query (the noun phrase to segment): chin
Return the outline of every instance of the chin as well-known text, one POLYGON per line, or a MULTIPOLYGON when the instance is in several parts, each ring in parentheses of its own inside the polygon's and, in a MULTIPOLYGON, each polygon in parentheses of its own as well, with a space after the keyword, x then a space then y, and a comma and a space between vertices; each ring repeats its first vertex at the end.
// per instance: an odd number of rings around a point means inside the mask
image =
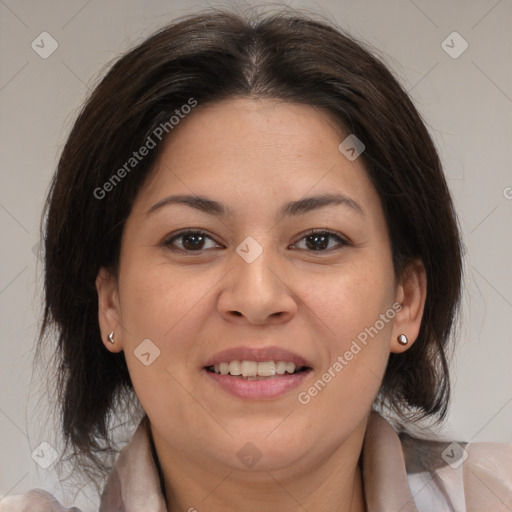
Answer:
POLYGON ((255 472, 260 471, 275 471, 297 466, 301 460, 314 456, 313 450, 315 443, 310 429, 285 426, 286 420, 280 425, 283 419, 282 417, 278 421, 274 420, 255 425, 253 421, 250 425, 245 422, 245 428, 241 425, 234 429, 227 428, 228 432, 232 433, 233 437, 221 434, 223 438, 215 440, 210 447, 214 446, 216 450, 211 456, 218 459, 220 463, 238 470, 255 472))

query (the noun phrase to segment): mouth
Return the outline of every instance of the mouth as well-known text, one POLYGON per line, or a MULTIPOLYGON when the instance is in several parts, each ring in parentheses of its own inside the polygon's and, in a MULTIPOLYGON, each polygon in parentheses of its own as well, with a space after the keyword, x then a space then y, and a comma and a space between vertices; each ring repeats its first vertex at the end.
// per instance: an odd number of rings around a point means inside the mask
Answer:
POLYGON ((276 398, 288 393, 301 384, 304 380, 313 370, 312 365, 304 358, 286 350, 275 347, 270 347, 259 349, 241 347, 224 351, 215 356, 203 367, 204 373, 209 379, 223 390, 239 398, 267 400, 276 398))
POLYGON ((266 380, 280 377, 281 376, 293 375, 307 371, 312 368, 304 365, 299 366, 290 361, 272 361, 274 360, 260 362, 256 361, 246 360, 241 361, 237 360, 231 361, 224 361, 218 364, 204 368, 209 372, 224 376, 228 375, 246 380, 266 380))

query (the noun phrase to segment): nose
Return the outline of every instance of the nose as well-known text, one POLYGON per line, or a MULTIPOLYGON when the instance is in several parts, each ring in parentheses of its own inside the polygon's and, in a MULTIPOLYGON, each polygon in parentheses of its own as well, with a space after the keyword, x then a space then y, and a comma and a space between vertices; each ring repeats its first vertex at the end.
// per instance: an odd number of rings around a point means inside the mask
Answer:
POLYGON ((233 254, 231 270, 223 281, 223 287, 218 300, 218 306, 219 312, 224 319, 230 322, 245 323, 257 325, 286 323, 295 316, 297 309, 297 302, 292 288, 293 286, 284 261, 280 261, 279 256, 273 253, 271 247, 266 247, 254 261, 248 262, 237 253, 233 254))

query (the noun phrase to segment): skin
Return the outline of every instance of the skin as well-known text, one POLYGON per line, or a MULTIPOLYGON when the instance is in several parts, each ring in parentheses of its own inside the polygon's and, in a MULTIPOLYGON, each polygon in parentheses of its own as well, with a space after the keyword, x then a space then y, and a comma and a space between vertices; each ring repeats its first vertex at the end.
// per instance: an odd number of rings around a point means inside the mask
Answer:
POLYGON ((388 232, 378 194, 368 179, 361 157, 351 163, 337 148, 346 135, 327 113, 305 105, 241 98, 198 107, 173 130, 151 174, 139 192, 124 229, 119 267, 116 276, 101 268, 97 281, 100 325, 106 348, 113 352, 124 350, 134 389, 151 422, 151 430, 164 477, 168 510, 243 511, 360 511, 365 510, 359 459, 367 421, 391 352, 407 351, 418 336, 426 293, 425 271, 418 261, 409 266, 403 276, 394 276, 388 232), (310 360, 313 370, 299 388, 270 401, 237 398, 214 385, 202 370, 206 360, 221 350, 242 345, 283 347, 310 360), (308 389, 358 337, 395 303, 403 307, 307 406, 298 402, 297 393, 308 389), (328 205, 299 215, 284 217, 278 213, 283 203, 325 193, 341 193, 359 204, 362 213, 346 205, 328 205), (181 204, 163 206, 148 214, 153 205, 171 194, 195 194, 219 201, 231 209, 232 215, 217 217, 181 204), (208 233, 202 252, 185 251, 183 237, 174 240, 175 252, 166 243, 176 232, 186 229, 201 229, 208 233), (304 237, 309 228, 342 233, 347 245, 331 235, 328 249, 313 251, 304 237), (149 339, 160 349, 160 356, 146 367, 133 353, 143 339, 149 339), (249 264, 235 250, 248 235, 256 239, 264 252, 249 264), (262 456, 256 465, 246 468, 236 453, 250 441, 262 456), (396 340, 404 332, 410 343, 404 348, 396 340), (111 330, 115 330, 115 345, 105 341, 111 330))

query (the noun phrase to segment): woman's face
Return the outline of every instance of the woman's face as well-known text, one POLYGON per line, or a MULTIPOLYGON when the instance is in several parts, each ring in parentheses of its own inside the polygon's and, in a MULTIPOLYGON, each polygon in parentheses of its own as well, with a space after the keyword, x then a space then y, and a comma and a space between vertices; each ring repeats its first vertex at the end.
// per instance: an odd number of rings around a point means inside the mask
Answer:
POLYGON ((395 282, 389 238, 380 200, 365 171, 361 157, 351 161, 337 148, 346 137, 326 113, 308 106, 265 100, 236 99, 198 107, 173 130, 150 177, 138 194, 124 230, 117 278, 102 271, 98 284, 102 333, 115 329, 116 344, 108 350, 124 350, 135 391, 150 420, 160 448, 206 467, 277 469, 312 465, 332 454, 362 430, 381 383, 390 351, 400 351, 395 338, 404 331, 413 342, 420 324, 405 307, 397 311, 408 296, 400 281, 395 282))

